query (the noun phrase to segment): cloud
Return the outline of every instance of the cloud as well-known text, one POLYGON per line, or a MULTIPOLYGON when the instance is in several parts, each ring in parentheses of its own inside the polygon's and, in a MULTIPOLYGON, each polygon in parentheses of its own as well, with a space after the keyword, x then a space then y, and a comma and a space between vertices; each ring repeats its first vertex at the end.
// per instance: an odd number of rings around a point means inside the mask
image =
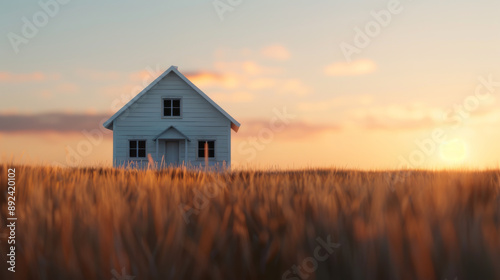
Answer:
POLYGON ((475 114, 475 117, 469 122, 479 125, 498 126, 500 123, 500 108, 496 108, 498 109, 487 112, 489 113, 479 114, 475 114))
POLYGON ((248 84, 248 88, 254 90, 260 90, 272 88, 275 86, 276 86, 277 82, 275 79, 269 78, 258 78, 251 80, 248 84))
POLYGON ((129 100, 139 93, 144 87, 138 84, 123 84, 119 85, 113 85, 101 87, 97 90, 98 93, 103 95, 114 96, 118 97, 119 96, 124 96, 128 97, 125 99, 129 100))
POLYGON ((261 53, 264 57, 272 59, 277 60, 285 61, 290 59, 291 55, 288 49, 282 45, 276 44, 261 49, 261 53))
POLYGON ((139 93, 150 84, 164 72, 157 64, 156 69, 149 67, 143 70, 126 74, 120 74, 120 79, 126 82, 122 82, 104 86, 99 88, 98 91, 100 94, 118 97, 126 103, 127 102, 139 93))
POLYGON ((80 87, 76 84, 67 82, 68 83, 62 83, 58 84, 54 87, 51 89, 42 89, 42 90, 38 92, 38 97, 39 96, 43 99, 49 100, 54 98, 55 95, 72 95, 78 92, 79 88, 80 87))
POLYGON ((89 130, 98 129, 103 130, 102 123, 108 119, 111 116, 107 114, 87 114, 59 113, 20 114, 10 113, 12 114, 0 114, 0 132, 42 132, 46 131, 69 132, 80 132, 84 130, 91 131, 89 130))
POLYGON ((301 81, 302 80, 296 79, 287 79, 289 80, 281 81, 281 82, 277 89, 278 94, 290 94, 294 95, 303 96, 309 94, 312 90, 301 81))
POLYGON ((0 72, 0 82, 9 83, 14 83, 35 82, 48 81, 59 80, 60 78, 60 74, 48 73, 37 72, 29 73, 18 73, 4 72, 0 72))
POLYGON ((186 77, 190 80, 197 86, 204 89, 209 88, 214 88, 231 91, 244 92, 252 91, 254 93, 265 90, 271 90, 276 93, 282 95, 290 95, 303 96, 308 94, 313 91, 299 79, 288 79, 278 78, 272 75, 259 75, 255 76, 249 75, 231 73, 221 74, 217 72, 203 71, 187 73, 186 77))
POLYGON ((88 80, 97 81, 117 81, 123 78, 123 74, 119 72, 115 71, 100 71, 92 69, 79 69, 78 71, 77 69, 77 74, 81 77, 88 80))
POLYGON ((444 112, 442 109, 426 106, 422 104, 413 104, 409 105, 392 105, 376 107, 372 107, 363 109, 357 109, 350 112, 353 121, 368 129, 383 129, 387 130, 404 129, 415 129, 440 125, 443 125, 443 116, 444 112))
POLYGON ((134 82, 146 82, 150 83, 159 76, 160 76, 163 71, 158 64, 155 69, 148 67, 142 70, 133 72, 106 71, 102 71, 93 69, 81 69, 77 70, 77 75, 85 79, 95 81, 124 81, 128 80, 134 82))
POLYGON ((350 62, 339 62, 331 64, 325 67, 324 72, 327 76, 351 76, 362 75, 370 73, 376 71, 376 65, 374 61, 368 60, 357 60, 350 62))
POLYGON ((53 92, 49 90, 43 90, 38 93, 38 95, 43 99, 48 100, 53 98, 54 96, 53 92))
MULTIPOLYGON (((459 113, 452 108, 432 106, 422 103, 400 104, 376 105, 373 103, 377 100, 371 95, 359 95, 357 96, 340 96, 326 100, 322 100, 314 102, 305 102, 297 104, 297 110, 304 113, 309 116, 313 114, 324 118, 328 116, 339 121, 341 128, 357 128, 375 130, 408 130, 438 127, 445 127, 456 124, 459 113)), ((491 104, 488 106, 484 106, 475 111, 469 112, 470 117, 460 117, 461 123, 474 126, 483 125, 495 126, 500 122, 500 107, 491 104)))
POLYGON ((210 97, 214 99, 217 103, 241 103, 253 101, 255 96, 252 94, 248 92, 235 92, 233 93, 218 93, 210 94, 210 97))
POLYGON ((158 77, 164 72, 164 69, 161 69, 159 65, 157 65, 155 70, 151 67, 147 67, 146 69, 140 71, 129 73, 128 78, 132 81, 137 82, 150 83, 156 79, 158 77))
MULTIPOLYGON (((65 113, 61 112, 55 113, 42 113, 36 114, 20 113, 0 114, 0 133, 36 133, 47 132, 70 133, 86 131, 89 132, 96 129, 103 131, 102 123, 108 119, 111 115, 95 113, 95 110, 89 109, 87 113, 65 113)), ((278 123, 274 126, 270 124, 269 120, 259 119, 248 119, 241 122, 243 125, 235 137, 239 138, 258 137, 263 130, 271 129, 275 137, 287 139, 302 139, 312 137, 322 133, 332 132, 340 130, 341 126, 337 124, 325 124, 311 123, 300 121, 294 121, 288 124, 282 124, 278 123)), ((241 95, 237 94, 234 98, 247 98, 243 92, 241 95)))
POLYGON ((264 66, 253 60, 246 60, 244 61, 229 61, 231 62, 223 61, 217 61, 214 63, 214 67, 218 72, 225 73, 232 73, 236 75, 254 76, 261 75, 275 75, 283 73, 283 68, 264 66))
POLYGON ((341 126, 337 124, 317 124, 300 121, 294 121, 288 124, 271 124, 269 120, 257 119, 249 119, 242 121, 242 125, 237 134, 235 134, 235 138, 243 139, 251 137, 258 137, 263 133, 270 130, 272 131, 273 137, 288 139, 290 140, 295 139, 303 139, 313 137, 323 133, 333 132, 341 130, 341 126))
POLYGON ((329 115, 338 120, 343 128, 357 128, 375 130, 408 130, 448 125, 445 123, 444 114, 445 110, 441 108, 418 103, 403 105, 399 104, 379 105, 374 105, 375 99, 372 95, 358 95, 356 96, 340 96, 326 100, 314 102, 305 102, 297 105, 298 110, 307 114, 314 113, 323 116, 329 115))
POLYGON ((56 86, 56 90, 63 93, 74 93, 78 91, 79 89, 78 85, 77 85, 73 83, 63 83, 56 86))
POLYGON ((233 89, 239 86, 241 81, 236 75, 230 73, 224 74, 220 74, 215 72, 205 71, 194 72, 186 73, 186 77, 194 84, 199 87, 208 88, 217 87, 221 87, 231 89, 233 89))
POLYGON ((319 112, 328 111, 334 109, 342 108, 346 107, 350 108, 353 106, 361 106, 359 105, 365 106, 371 104, 374 100, 373 96, 369 95, 345 95, 341 96, 338 96, 330 99, 317 101, 318 102, 303 102, 298 104, 297 107, 300 111, 307 112, 319 112))
POLYGON ((243 48, 237 49, 226 47, 221 47, 216 49, 214 53, 214 57, 219 60, 222 60, 233 59, 236 57, 240 58, 243 57, 252 57, 255 53, 254 49, 248 48, 243 48))

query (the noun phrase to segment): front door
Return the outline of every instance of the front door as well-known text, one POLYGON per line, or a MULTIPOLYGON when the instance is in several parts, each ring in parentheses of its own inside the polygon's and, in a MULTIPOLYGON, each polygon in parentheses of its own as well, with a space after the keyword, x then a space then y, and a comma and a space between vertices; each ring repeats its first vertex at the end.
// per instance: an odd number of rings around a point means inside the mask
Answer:
POLYGON ((166 145, 165 149, 166 153, 165 158, 165 162, 167 166, 172 165, 178 165, 179 163, 179 142, 177 141, 166 141, 166 145))

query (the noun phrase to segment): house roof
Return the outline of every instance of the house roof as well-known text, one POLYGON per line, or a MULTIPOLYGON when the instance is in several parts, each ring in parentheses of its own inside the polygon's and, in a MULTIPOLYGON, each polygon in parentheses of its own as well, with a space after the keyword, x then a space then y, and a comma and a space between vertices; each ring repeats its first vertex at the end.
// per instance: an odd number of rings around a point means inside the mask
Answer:
POLYGON ((154 138, 153 137, 153 141, 155 141, 159 139, 185 139, 189 141, 191 141, 189 137, 188 137, 183 133, 173 126, 169 126, 168 128, 164 130, 160 133, 154 138), (167 134, 171 134, 169 135, 167 137, 167 134))
POLYGON ((111 130, 114 129, 112 125, 115 119, 118 117, 130 107, 138 100, 144 95, 154 86, 166 76, 173 71, 176 74, 192 88, 201 96, 206 100, 222 114, 231 121, 231 127, 236 133, 241 125, 217 104, 204 93, 188 79, 178 70, 177 66, 171 66, 150 84, 145 88, 112 116, 105 122, 103 124, 104 127, 111 130))

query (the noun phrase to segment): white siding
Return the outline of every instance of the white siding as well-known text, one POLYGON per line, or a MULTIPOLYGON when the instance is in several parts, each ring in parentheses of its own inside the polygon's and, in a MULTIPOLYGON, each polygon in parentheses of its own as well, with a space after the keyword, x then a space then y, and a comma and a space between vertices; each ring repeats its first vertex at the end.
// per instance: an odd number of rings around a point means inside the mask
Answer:
MULTIPOLYGON (((160 161, 164 152, 164 146, 160 143, 157 158, 156 143, 153 139, 171 125, 190 138, 191 142, 188 142, 188 162, 195 166, 204 165, 204 160, 197 157, 198 140, 215 140, 215 159, 210 159, 210 165, 229 163, 230 161, 231 122, 176 74, 171 72, 160 81, 115 120, 113 125, 114 137, 113 157, 116 165, 121 165, 131 160, 128 156, 128 139, 142 139, 147 140, 146 147, 146 153, 151 155, 156 161, 160 161), (163 118, 163 107, 162 98, 181 98, 181 118, 163 118)), ((180 153, 179 158, 182 163, 185 159, 184 141, 180 141, 179 149, 180 153)))

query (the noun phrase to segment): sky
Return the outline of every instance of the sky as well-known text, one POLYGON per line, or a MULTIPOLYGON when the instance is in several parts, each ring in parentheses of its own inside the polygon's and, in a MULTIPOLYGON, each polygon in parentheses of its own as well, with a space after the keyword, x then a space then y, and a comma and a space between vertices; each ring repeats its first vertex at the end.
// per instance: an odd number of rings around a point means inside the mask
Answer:
POLYGON ((467 1, 463 0, 315 1, 251 1, 239 0, 141 1, 22 0, 1 2, 0 14, 0 160, 68 166, 95 165, 112 165, 112 133, 100 125, 104 121, 170 66, 174 65, 242 125, 238 133, 232 132, 232 166, 277 169, 329 167, 365 169, 430 168, 498 168, 500 161, 500 55, 500 2, 489 0, 467 1))

